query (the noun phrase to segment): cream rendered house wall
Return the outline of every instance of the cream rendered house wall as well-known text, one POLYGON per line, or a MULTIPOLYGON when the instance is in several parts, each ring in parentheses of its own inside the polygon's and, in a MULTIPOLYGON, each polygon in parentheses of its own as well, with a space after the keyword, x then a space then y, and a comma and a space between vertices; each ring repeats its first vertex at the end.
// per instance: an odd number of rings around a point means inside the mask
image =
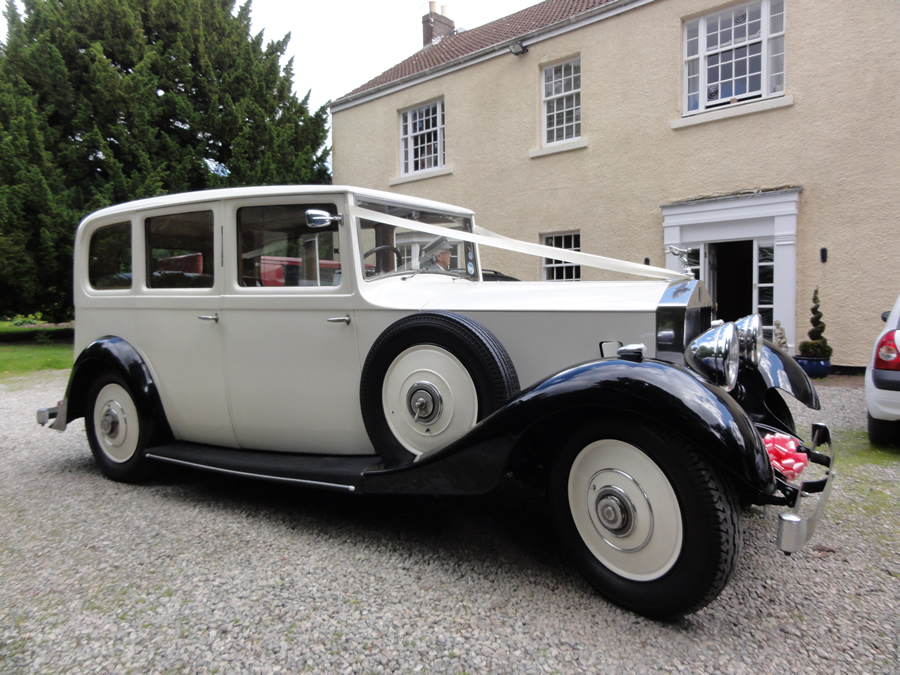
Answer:
MULTIPOLYGON (((469 66, 333 110, 333 182, 387 190, 459 204, 474 209, 481 226, 529 241, 538 241, 542 233, 580 229, 583 251, 665 266, 661 205, 703 197, 790 186, 800 187, 796 221, 796 314, 790 333, 804 340, 813 288, 818 287, 834 364, 860 366, 867 362, 882 310, 889 309, 899 291, 897 241, 900 230, 900 51, 892 29, 900 23, 900 2, 889 0, 849 3, 842 0, 786 0, 786 84, 784 97, 682 119, 682 22, 730 5, 702 0, 657 0, 571 31, 528 44, 529 52, 517 58, 505 50, 469 66), (541 68, 579 55, 582 62, 582 138, 584 147, 546 154, 541 153, 541 68), (446 170, 443 175, 406 181, 400 172, 398 111, 443 97, 446 109, 446 170), (827 263, 819 262, 822 247, 828 248, 827 263)), ((514 261, 484 249, 485 264, 527 280, 540 277, 539 260, 514 261)), ((599 278, 584 269, 584 278, 599 278)))

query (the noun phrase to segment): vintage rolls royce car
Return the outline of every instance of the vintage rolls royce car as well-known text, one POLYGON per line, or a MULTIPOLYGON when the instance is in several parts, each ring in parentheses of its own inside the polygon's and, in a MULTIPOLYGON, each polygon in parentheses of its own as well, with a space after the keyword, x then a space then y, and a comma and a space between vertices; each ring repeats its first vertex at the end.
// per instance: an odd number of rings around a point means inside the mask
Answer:
POLYGON ((90 448, 102 472, 115 481, 139 482, 163 462, 358 494, 474 495, 492 490, 508 474, 545 488, 562 543, 577 566, 601 595, 652 618, 693 611, 713 600, 729 580, 739 552, 741 503, 779 505, 778 546, 788 553, 801 549, 816 528, 831 486, 833 451, 828 429, 816 424, 807 440, 799 439, 788 408, 776 388, 817 409, 820 403, 809 380, 792 359, 764 340, 758 314, 731 323, 715 322, 705 286, 685 273, 508 239, 475 225, 472 211, 444 204, 357 188, 318 186, 231 189, 153 198, 103 209, 81 222, 75 244, 76 359, 65 396, 57 406, 38 411, 38 421, 59 430, 83 416, 90 448), (485 283, 478 254, 484 245, 596 267, 624 277, 622 281, 485 283), (802 483, 796 475, 805 464, 816 475, 802 483))

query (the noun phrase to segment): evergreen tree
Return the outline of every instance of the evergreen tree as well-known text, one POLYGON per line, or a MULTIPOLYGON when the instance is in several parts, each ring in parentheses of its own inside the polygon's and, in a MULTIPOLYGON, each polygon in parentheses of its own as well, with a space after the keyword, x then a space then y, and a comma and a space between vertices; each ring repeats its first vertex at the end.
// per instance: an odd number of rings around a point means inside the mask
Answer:
POLYGON ((309 111, 307 96, 299 100, 292 90, 293 62, 280 63, 291 35, 264 45, 262 33, 251 35, 250 1, 235 10, 235 0, 26 0, 22 17, 11 0, 6 0, 7 42, 0 45, 0 314, 42 312, 58 320, 71 310, 72 240, 79 219, 102 206, 160 194, 251 184, 329 183, 326 110, 309 111))

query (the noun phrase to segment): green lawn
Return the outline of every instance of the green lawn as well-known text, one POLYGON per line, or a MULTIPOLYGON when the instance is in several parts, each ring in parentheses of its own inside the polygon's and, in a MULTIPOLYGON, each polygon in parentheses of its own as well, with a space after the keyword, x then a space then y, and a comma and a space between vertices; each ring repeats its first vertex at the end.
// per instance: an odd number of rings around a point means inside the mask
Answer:
POLYGON ((71 344, 39 344, 26 343, 24 344, 0 344, 0 376, 17 375, 45 369, 67 369, 73 366, 73 348, 71 344))

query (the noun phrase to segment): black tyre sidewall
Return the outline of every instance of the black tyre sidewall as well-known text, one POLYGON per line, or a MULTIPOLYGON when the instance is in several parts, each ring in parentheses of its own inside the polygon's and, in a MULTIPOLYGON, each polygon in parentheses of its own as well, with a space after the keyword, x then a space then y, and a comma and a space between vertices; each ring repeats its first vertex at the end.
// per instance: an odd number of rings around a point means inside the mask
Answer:
POLYGON ((559 535, 577 567, 597 591, 614 603, 651 618, 663 619, 694 611, 708 604, 724 588, 734 569, 740 545, 740 533, 736 498, 728 486, 720 481, 709 465, 682 440, 666 436, 648 426, 623 420, 610 420, 578 431, 568 440, 562 453, 553 464, 550 480, 550 498, 559 535), (590 551, 582 539, 573 520, 568 499, 568 484, 570 469, 577 455, 589 444, 600 439, 617 439, 639 448, 663 471, 676 495, 681 511, 683 534, 681 553, 671 569, 657 580, 643 582, 624 578, 604 566, 590 551))
POLYGON ((877 445, 883 445, 900 444, 900 421, 881 420, 873 417, 867 411, 867 429, 870 443, 877 445))
POLYGON ((509 358, 499 341, 488 331, 474 322, 458 315, 430 313, 407 316, 388 327, 372 346, 363 368, 360 387, 360 401, 363 418, 370 439, 381 457, 389 464, 408 462, 416 457, 395 438, 384 415, 382 391, 385 377, 390 366, 401 353, 414 346, 428 345, 447 350, 460 361, 472 379, 478 399, 478 422, 507 402, 518 389, 518 381, 509 358))
POLYGON ((135 400, 131 389, 123 379, 115 374, 107 373, 97 378, 91 386, 85 417, 85 427, 88 440, 94 459, 104 475, 116 481, 132 483, 141 481, 149 477, 152 467, 150 461, 145 458, 148 439, 152 437, 152 421, 135 400), (106 455, 97 439, 97 431, 94 427, 94 412, 99 395, 103 388, 111 384, 117 384, 127 391, 138 413, 138 442, 133 456, 125 462, 115 462, 106 455))

